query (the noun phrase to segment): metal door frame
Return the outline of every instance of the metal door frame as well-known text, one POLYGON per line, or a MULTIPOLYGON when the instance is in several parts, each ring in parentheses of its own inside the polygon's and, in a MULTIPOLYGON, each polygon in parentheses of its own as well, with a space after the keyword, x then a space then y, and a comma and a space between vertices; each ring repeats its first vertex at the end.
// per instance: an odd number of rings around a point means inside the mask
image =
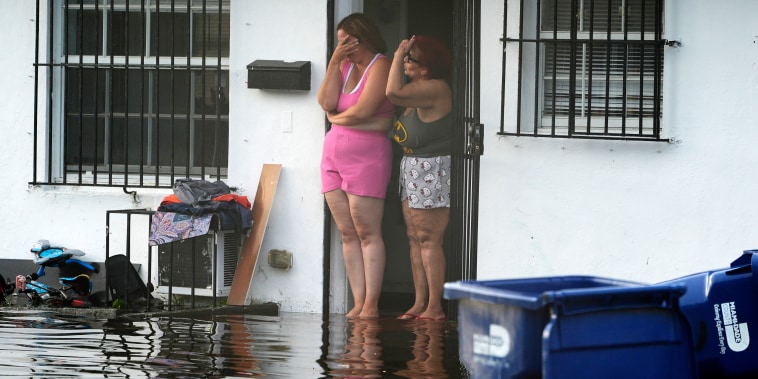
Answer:
MULTIPOLYGON (((479 181, 480 173, 480 157, 483 152, 483 127, 480 122, 480 66, 481 0, 464 0, 455 2, 453 59, 454 63, 452 88, 454 96, 455 144, 452 156, 451 216, 447 240, 447 263, 446 281, 471 280, 476 279, 478 236, 479 181)), ((447 311, 450 316, 457 314, 454 304, 447 303, 447 311)))

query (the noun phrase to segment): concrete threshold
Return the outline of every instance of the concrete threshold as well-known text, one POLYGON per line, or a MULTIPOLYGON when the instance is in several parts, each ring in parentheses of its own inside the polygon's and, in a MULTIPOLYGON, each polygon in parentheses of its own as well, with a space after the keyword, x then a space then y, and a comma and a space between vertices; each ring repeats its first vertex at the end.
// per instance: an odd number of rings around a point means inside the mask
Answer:
POLYGON ((160 317, 171 316, 194 317, 200 318, 204 317, 220 315, 241 315, 248 314, 266 316, 279 316, 279 305, 275 303, 264 303, 239 306, 232 306, 228 305, 217 307, 185 308, 169 310, 161 310, 139 311, 132 309, 125 310, 121 309, 98 307, 81 308, 69 307, 29 307, 13 306, 5 308, 0 308, 14 311, 27 311, 52 312, 57 314, 89 318, 92 319, 130 319, 134 320, 143 319, 147 317, 160 317))
POLYGON ((203 317, 221 315, 241 315, 248 314, 264 316, 279 316, 279 305, 275 303, 263 303, 261 304, 256 304, 237 306, 231 305, 227 305, 216 307, 185 308, 169 310, 153 310, 141 312, 135 312, 132 310, 122 312, 118 317, 125 318, 135 318, 139 319, 147 317, 181 316, 186 317, 203 317))

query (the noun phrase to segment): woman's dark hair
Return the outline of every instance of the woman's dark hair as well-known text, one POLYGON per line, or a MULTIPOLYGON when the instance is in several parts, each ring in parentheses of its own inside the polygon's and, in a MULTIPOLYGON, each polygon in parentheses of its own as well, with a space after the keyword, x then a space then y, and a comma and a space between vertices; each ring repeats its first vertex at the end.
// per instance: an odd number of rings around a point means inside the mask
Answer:
POLYGON ((362 13, 353 13, 340 21, 337 25, 337 30, 342 30, 347 34, 357 38, 361 44, 367 44, 371 47, 378 53, 385 54, 387 47, 387 45, 375 23, 362 13))
POLYGON ((418 60, 420 65, 428 69, 430 79, 440 79, 449 80, 452 72, 452 60, 450 52, 446 45, 440 40, 432 36, 420 35, 416 35, 412 48, 415 51, 414 58, 418 60))

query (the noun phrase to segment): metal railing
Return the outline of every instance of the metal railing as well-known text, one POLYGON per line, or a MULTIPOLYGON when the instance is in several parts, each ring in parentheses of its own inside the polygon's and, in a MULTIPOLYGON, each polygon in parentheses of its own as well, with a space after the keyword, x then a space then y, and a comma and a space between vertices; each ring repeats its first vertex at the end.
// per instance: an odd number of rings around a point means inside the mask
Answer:
MULTIPOLYGON (((138 304, 137 308, 144 308, 147 312, 155 308, 151 301, 155 287, 152 277, 157 276, 160 283, 166 282, 166 290, 161 292, 165 294, 167 301, 163 303, 163 310, 173 310, 179 307, 186 308, 184 304, 175 304, 174 281, 174 264, 180 260, 190 260, 189 265, 184 265, 190 268, 189 287, 190 293, 185 295, 189 300, 189 308, 197 309, 199 297, 208 298, 197 293, 199 288, 207 286, 207 283, 200 284, 201 280, 197 276, 198 268, 210 269, 210 306, 215 308, 221 305, 221 300, 217 294, 224 279, 219 277, 215 262, 218 262, 218 246, 214 243, 212 248, 211 267, 205 267, 198 261, 195 253, 197 237, 186 240, 192 245, 190 257, 184 256, 180 257, 174 252, 173 243, 169 243, 167 248, 169 261, 162 263, 167 269, 167 277, 161 278, 161 267, 159 255, 154 246, 147 244, 135 247, 131 245, 135 226, 137 234, 149 235, 153 215, 155 211, 148 209, 125 209, 123 210, 110 210, 106 212, 106 271, 106 289, 109 305, 114 299, 114 288, 121 286, 128 289, 137 286, 145 285, 148 295, 144 304, 138 304), (111 242, 111 234, 114 233, 112 219, 115 214, 125 217, 123 224, 124 229, 117 232, 125 238, 123 249, 118 249, 118 253, 125 255, 130 264, 140 267, 146 265, 146 280, 136 278, 129 274, 130 267, 124 267, 125 272, 119 276, 124 278, 125 283, 110 283, 112 275, 107 272, 108 261, 114 254, 115 249, 111 242), (146 252, 146 257, 134 258, 133 250, 137 252, 146 252), (141 280, 141 283, 130 283, 131 280, 141 280), (143 223, 142 217, 147 220, 147 224, 143 223), (134 216, 138 216, 136 222, 134 216)), ((123 299, 129 303, 131 299, 123 299)), ((209 305, 199 305, 204 308, 209 305)), ((135 304, 128 304, 133 308, 135 304)))

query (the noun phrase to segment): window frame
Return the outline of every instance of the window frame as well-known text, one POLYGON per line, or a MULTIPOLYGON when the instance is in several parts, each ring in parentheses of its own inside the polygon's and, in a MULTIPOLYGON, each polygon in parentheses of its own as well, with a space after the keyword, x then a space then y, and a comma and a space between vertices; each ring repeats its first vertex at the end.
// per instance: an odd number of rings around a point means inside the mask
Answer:
MULTIPOLYGON (((664 0, 603 0, 610 4, 605 28, 581 25, 588 13, 582 6, 600 4, 601 0, 571 0, 562 4, 571 4, 572 9, 567 13, 570 26, 560 26, 557 4, 552 10, 553 23, 545 22, 544 7, 558 0, 542 0, 534 2, 505 2, 503 30, 503 53, 501 115, 499 135, 518 136, 667 141, 661 134, 661 124, 663 61, 663 48, 667 41, 663 39, 664 0), (635 6, 645 3, 654 3, 654 10, 637 9, 640 23, 635 29, 625 20, 631 3, 635 6), (620 25, 614 25, 610 10, 616 2, 622 4, 620 25), (604 72, 596 67, 597 46, 603 46, 607 54, 600 56, 607 65, 604 72), (555 54, 551 58, 549 49, 557 50, 558 45, 569 51, 569 57, 560 62, 555 54), (518 15, 518 36, 508 24, 509 11, 518 15), (600 83, 595 77, 602 77, 605 84, 605 93, 600 95, 592 88, 600 83), (624 58, 618 61, 611 52, 622 51, 624 58), (569 67, 563 78, 557 68, 569 67), (564 90, 552 90, 556 83, 562 83, 564 90), (628 67, 637 67, 639 75, 633 75, 628 67), (621 71, 610 62, 622 64, 621 71), (558 104, 565 108, 562 114, 559 110, 558 104), (595 105, 602 102, 604 106, 600 109, 595 105), (635 61, 633 53, 640 59, 635 61)), ((589 13, 592 24, 598 14, 589 13)))
MULTIPOLYGON (((176 178, 190 177, 224 179, 228 172, 228 139, 229 38, 230 0, 112 0, 79 1, 47 1, 48 20, 38 18, 37 53, 35 60, 36 81, 46 77, 47 89, 39 84, 35 95, 38 105, 43 104, 47 107, 47 125, 42 126, 35 111, 35 160, 32 184, 150 187, 171 187, 176 178), (156 38, 151 29, 160 14, 185 14, 188 45, 184 56, 170 55, 150 55, 155 51, 150 41, 156 38), (154 138, 161 120, 175 130, 181 121, 186 122, 185 135, 185 165, 176 165, 173 155, 169 166, 151 152, 166 148, 179 150, 175 139, 161 141, 154 138), (186 109, 177 111, 173 104, 167 114, 156 100, 164 89, 161 76, 169 73, 171 77, 170 89, 163 97, 178 97, 174 91, 174 73, 182 73, 187 79, 186 109), (110 55, 113 39, 124 38, 127 46, 129 29, 113 31, 108 24, 119 14, 129 23, 129 15, 138 17, 139 52, 124 46, 123 55, 110 55), (80 78, 86 70, 106 79, 101 84, 95 79, 94 111, 87 113, 81 105, 72 111, 71 100, 83 103, 82 79, 72 84, 67 82, 75 70, 79 70, 80 78), (69 42, 73 33, 83 45, 84 11, 89 11, 96 20, 94 51, 78 45, 72 52, 69 42), (89 116, 92 130, 102 129, 102 136, 95 135, 94 157, 88 163, 82 154, 85 131, 82 120, 89 116), (220 149, 218 162, 224 162, 210 167, 204 160, 197 165, 196 154, 205 154, 208 128, 213 128, 212 147, 214 154, 220 149), (79 156, 72 162, 67 154, 73 154, 67 139, 73 138, 69 119, 78 115, 79 156), (216 91, 215 112, 209 111, 203 95, 211 87, 216 91), (117 94, 109 87, 118 74, 123 74, 125 94, 117 94), (129 130, 134 128, 135 120, 141 130, 135 144, 127 143, 129 130), (128 107, 129 95, 139 98, 141 110, 136 115, 128 107), (128 136, 120 142, 111 138, 118 122, 128 136), (109 149, 123 142, 123 154, 117 163, 109 149), (131 79, 138 74, 139 92, 130 93, 131 79), (41 61, 40 47, 48 41, 47 56, 41 61), (201 52, 194 53, 195 37, 200 37, 201 52), (79 85, 79 100, 68 91, 79 85), (215 41, 208 37, 218 25, 215 41), (120 103, 124 103, 122 112, 113 111, 120 103), (49 92, 47 99, 39 95, 41 91, 49 92), (137 153, 138 165, 131 161, 137 153), (208 49, 215 50, 215 55, 208 54, 208 49), (198 16, 200 25, 193 25, 198 16), (209 22, 215 16, 215 25, 209 22), (207 85, 209 76, 212 84, 207 85)), ((42 8, 43 0, 38 0, 38 9, 42 8)), ((176 34, 177 27, 168 33, 176 34)))

